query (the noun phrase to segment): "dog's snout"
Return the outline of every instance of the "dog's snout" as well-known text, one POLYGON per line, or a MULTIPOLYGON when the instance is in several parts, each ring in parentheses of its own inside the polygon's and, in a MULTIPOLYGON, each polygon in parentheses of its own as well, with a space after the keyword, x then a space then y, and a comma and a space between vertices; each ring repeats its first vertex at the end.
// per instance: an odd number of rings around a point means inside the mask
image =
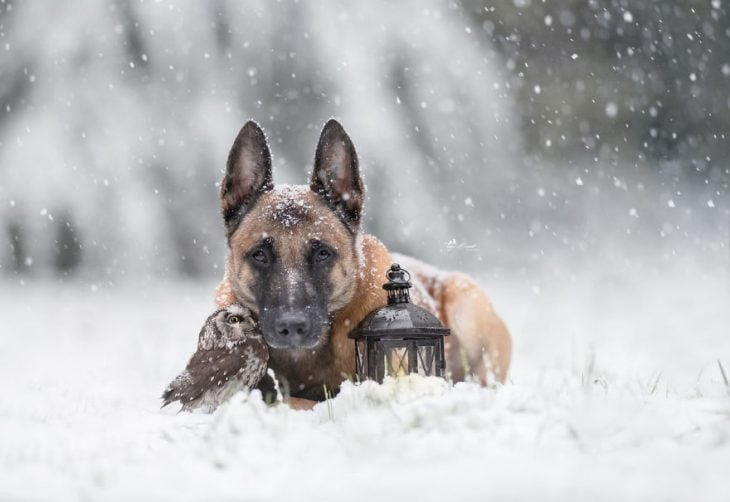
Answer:
POLYGON ((320 317, 312 314, 311 309, 305 308, 300 309, 264 310, 261 324, 264 338, 269 348, 282 349, 302 349, 314 347, 320 340, 323 325, 320 317))
POLYGON ((293 335, 299 337, 305 337, 310 334, 311 326, 310 321, 306 315, 294 312, 284 312, 278 316, 275 322, 275 327, 276 333, 280 336, 289 336, 293 335))

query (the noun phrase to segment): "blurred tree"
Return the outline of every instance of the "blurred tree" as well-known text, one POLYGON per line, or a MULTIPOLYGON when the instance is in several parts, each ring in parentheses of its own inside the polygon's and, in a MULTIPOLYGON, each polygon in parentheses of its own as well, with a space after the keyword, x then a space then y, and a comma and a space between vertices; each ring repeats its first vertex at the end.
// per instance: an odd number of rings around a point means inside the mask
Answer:
POLYGON ((80 240, 77 234, 77 230, 70 220, 70 216, 64 211, 60 216, 58 223, 56 225, 56 237, 54 249, 55 253, 54 267, 58 273, 65 275, 72 273, 78 267, 81 262, 82 256, 82 250, 80 240))
MULTIPOLYGON (((726 192, 730 178, 728 163, 730 120, 730 24, 726 8, 720 0, 644 1, 616 0, 563 0, 559 1, 519 0, 512 2, 486 2, 463 0, 464 8, 481 24, 484 36, 491 40, 503 55, 512 74, 511 84, 518 92, 521 113, 529 150, 540 155, 560 159, 582 149, 594 156, 603 151, 620 151, 623 158, 645 160, 661 168, 680 162, 684 173, 694 180, 715 185, 726 192)), ((669 176, 680 174, 674 169, 668 169, 669 176)))

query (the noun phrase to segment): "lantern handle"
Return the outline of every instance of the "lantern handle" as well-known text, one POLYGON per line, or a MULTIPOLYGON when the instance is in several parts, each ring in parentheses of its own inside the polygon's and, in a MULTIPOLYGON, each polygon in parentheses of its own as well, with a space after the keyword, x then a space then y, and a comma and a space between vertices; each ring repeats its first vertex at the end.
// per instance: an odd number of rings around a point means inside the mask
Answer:
POLYGON ((399 273, 404 273, 407 277, 405 282, 410 282, 411 278, 411 274, 405 269, 401 268, 398 263, 393 263, 386 273, 386 279, 392 282, 394 274, 399 273))

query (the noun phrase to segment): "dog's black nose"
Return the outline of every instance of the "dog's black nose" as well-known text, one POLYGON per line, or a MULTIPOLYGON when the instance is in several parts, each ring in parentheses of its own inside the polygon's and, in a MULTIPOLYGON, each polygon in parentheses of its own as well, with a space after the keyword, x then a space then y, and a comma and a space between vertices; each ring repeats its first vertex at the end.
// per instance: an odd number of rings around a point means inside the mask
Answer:
POLYGON ((298 337, 305 337, 310 334, 311 324, 309 318, 303 314, 294 312, 284 312, 278 316, 275 322, 275 329, 277 334, 281 336, 286 336, 295 335, 298 337))

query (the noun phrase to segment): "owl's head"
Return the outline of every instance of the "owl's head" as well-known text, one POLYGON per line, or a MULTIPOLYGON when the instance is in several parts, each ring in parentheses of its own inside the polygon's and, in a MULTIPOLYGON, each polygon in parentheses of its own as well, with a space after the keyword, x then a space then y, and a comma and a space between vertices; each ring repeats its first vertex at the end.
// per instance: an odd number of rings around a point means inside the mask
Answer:
POLYGON ((214 348, 222 348, 232 343, 242 341, 250 337, 260 336, 260 331, 251 311, 239 304, 235 303, 221 309, 210 315, 199 335, 199 348, 206 350, 214 348))

